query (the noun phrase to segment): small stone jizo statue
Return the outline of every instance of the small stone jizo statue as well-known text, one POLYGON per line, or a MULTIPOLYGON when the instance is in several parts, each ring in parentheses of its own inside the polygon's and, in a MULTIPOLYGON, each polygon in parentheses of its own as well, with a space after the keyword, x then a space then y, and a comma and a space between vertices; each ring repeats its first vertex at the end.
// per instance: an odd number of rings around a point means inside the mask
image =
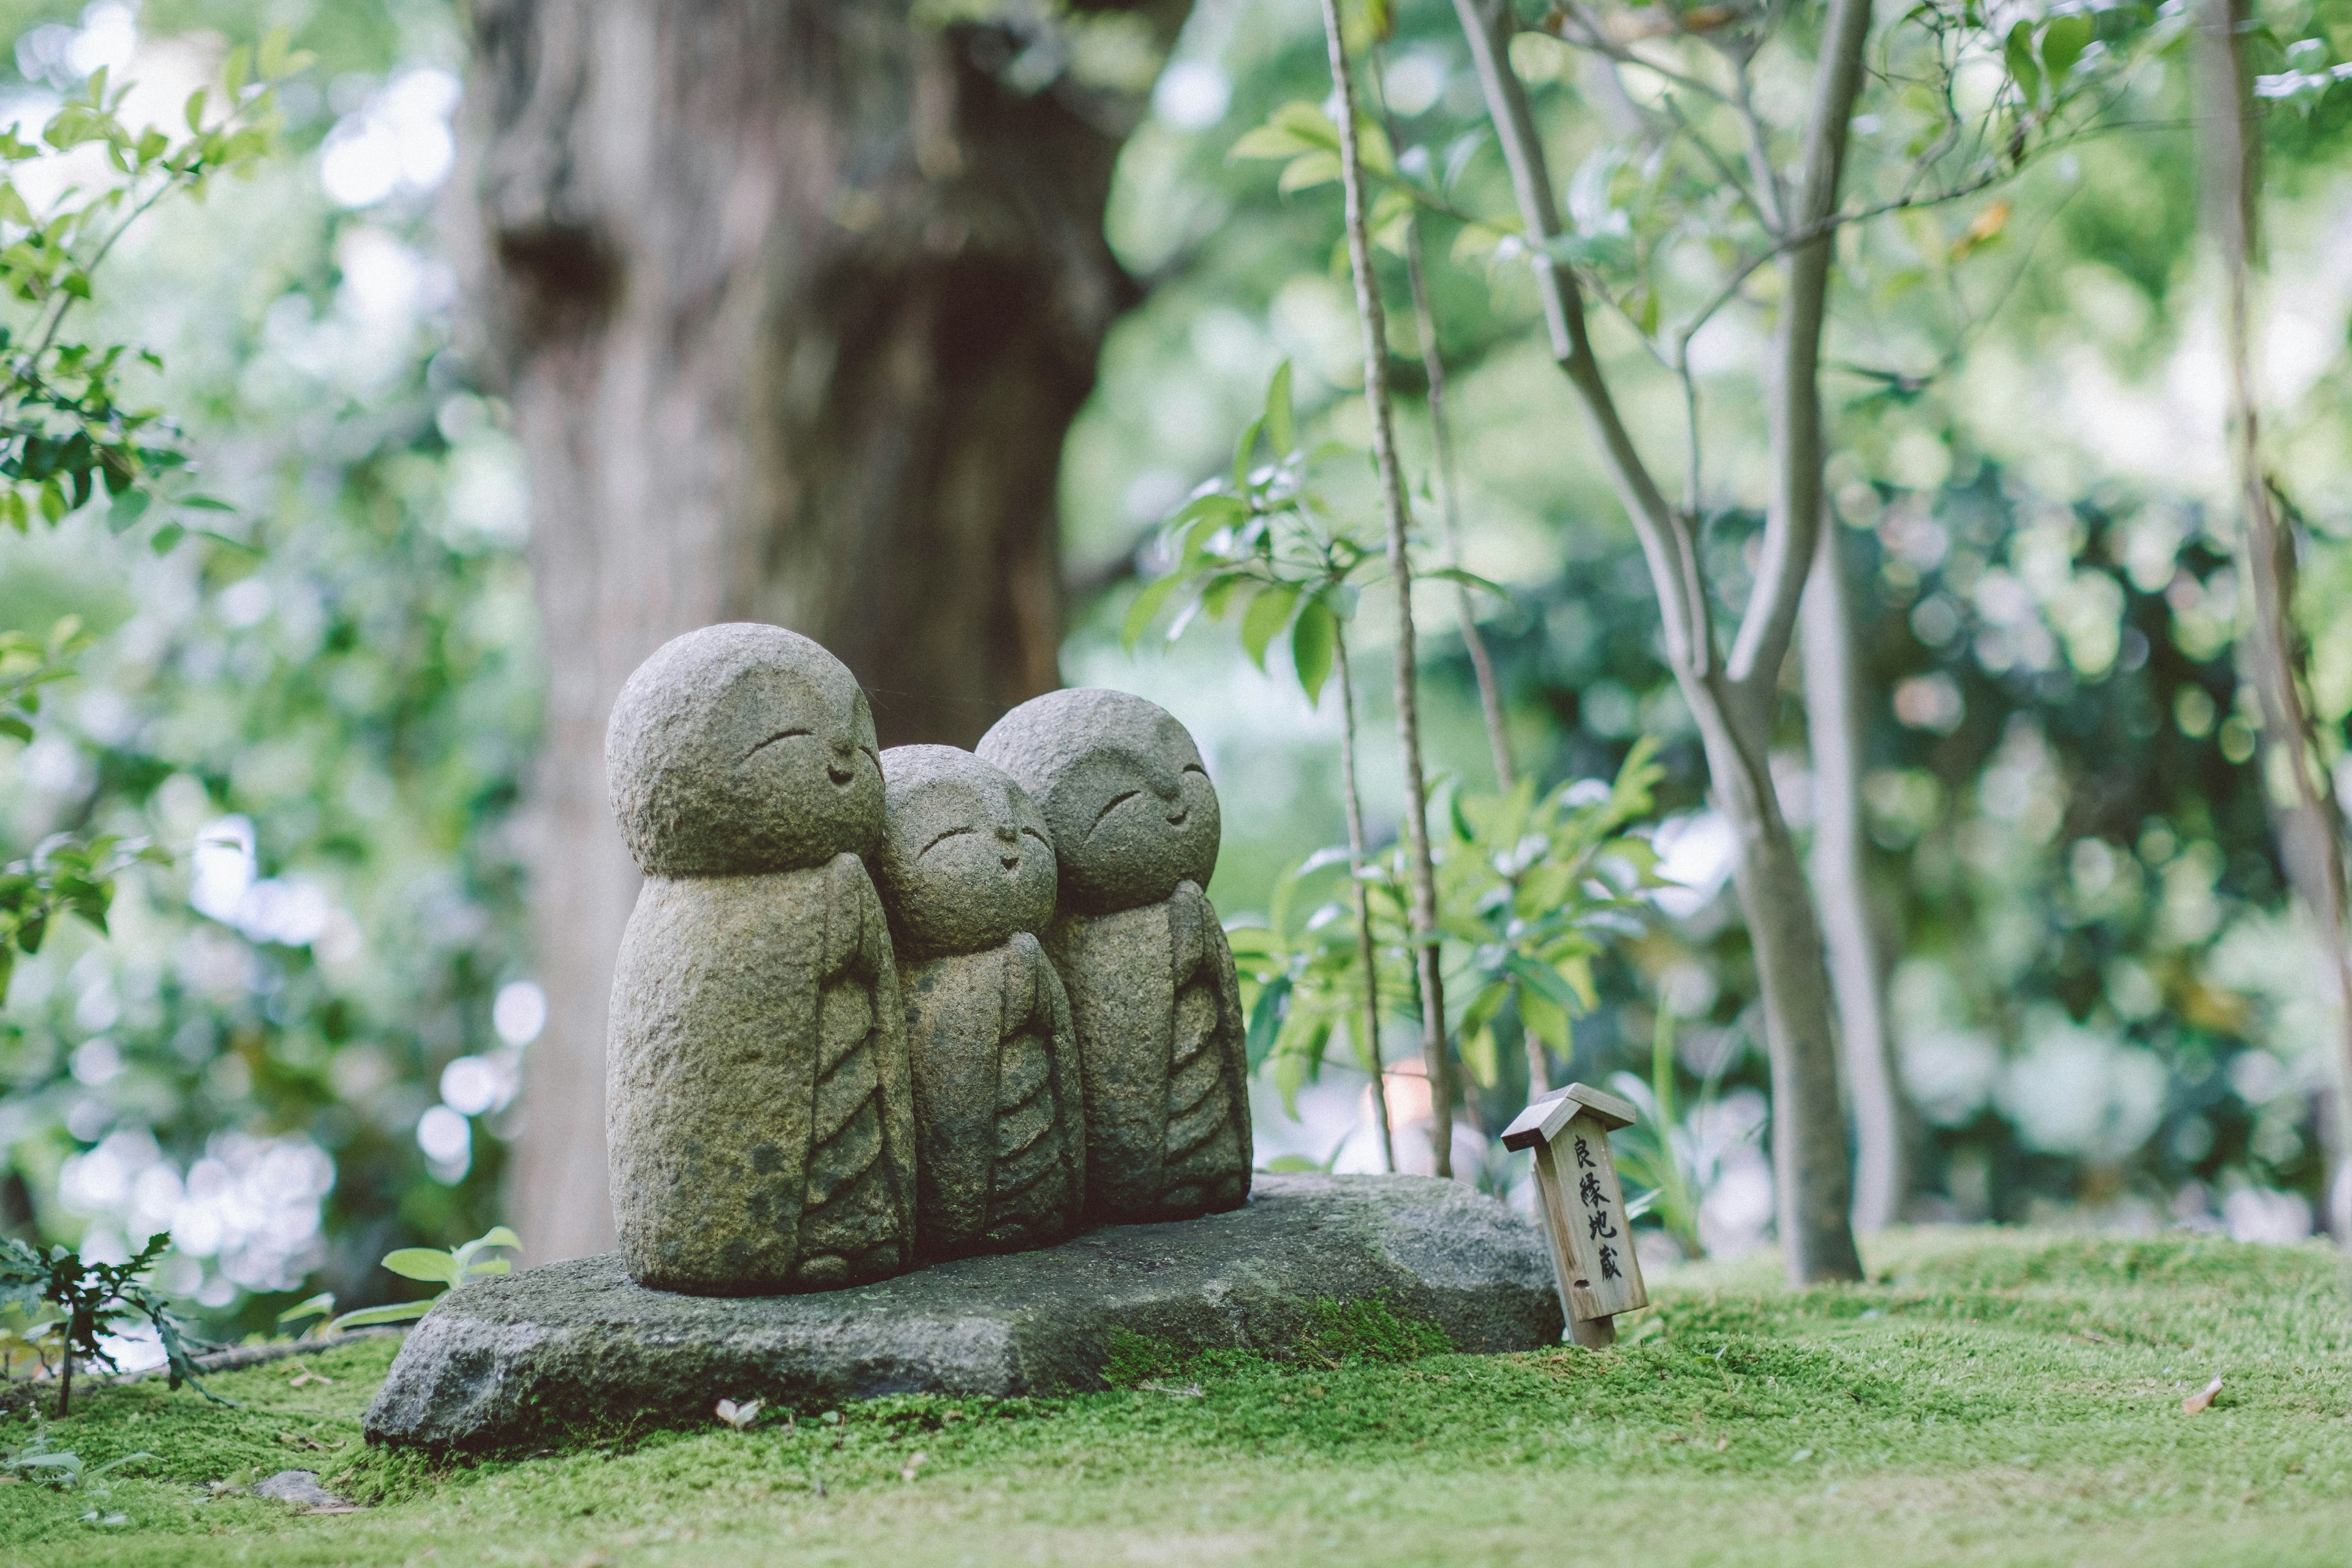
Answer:
POLYGON ((1008 772, 1042 806, 1059 867, 1059 909, 1043 941, 1069 994, 1085 1085, 1088 1212, 1103 1221, 1174 1220, 1239 1206, 1249 1191, 1253 1143, 1245 1089, 1244 1032, 1232 954, 1213 910, 1201 889, 1214 868, 1221 832, 1217 798, 1192 738, 1171 714, 1142 698, 1099 689, 1054 691, 1013 709, 981 740, 979 756, 1008 772))
POLYGON ((887 923, 864 862, 881 835, 884 792, 870 709, 848 669, 814 641, 770 625, 710 626, 667 643, 633 674, 615 702, 605 749, 612 801, 630 849, 646 876, 619 950, 611 1008, 607 1111, 613 1197, 625 1265, 641 1285, 701 1294, 737 1295, 820 1289, 890 1276, 913 1265, 916 1137, 903 1023, 887 923))
POLYGON ((1012 778, 967 751, 918 744, 884 752, 885 831, 875 868, 898 958, 915 1095, 921 1254, 931 1259, 1042 1246, 1067 1237, 1081 1219, 1085 1170, 1083 1107, 1076 1047, 1063 985, 1034 934, 1045 929, 1055 909, 1056 868, 1043 814, 1012 778))

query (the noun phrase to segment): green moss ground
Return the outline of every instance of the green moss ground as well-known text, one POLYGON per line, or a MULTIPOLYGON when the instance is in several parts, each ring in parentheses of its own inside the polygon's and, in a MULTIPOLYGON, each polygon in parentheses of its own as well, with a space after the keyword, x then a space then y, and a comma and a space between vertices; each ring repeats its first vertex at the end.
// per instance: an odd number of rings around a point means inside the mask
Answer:
POLYGON ((1687 1270, 1666 1281, 1616 1351, 1328 1362, 1339 1348, 1411 1355, 1415 1340, 1336 1319, 1305 1363, 1171 1366, 1139 1342, 1117 1358, 1137 1387, 1056 1401, 891 1400, 736 1434, 719 1426, 503 1463, 439 1465, 362 1449, 357 1423, 394 1348, 382 1341, 217 1378, 244 1408, 219 1412, 157 1383, 100 1388, 49 1436, 94 1463, 139 1448, 160 1457, 117 1473, 106 1497, 0 1485, 0 1563, 68 1564, 864 1564, 1209 1563, 1756 1564, 1769 1563, 2345 1564, 2352 1556, 2352 1327, 2333 1253, 2184 1238, 2139 1243, 1949 1230, 1889 1238, 1870 1250, 1876 1283, 1792 1293, 1773 1284, 1769 1264, 1687 1270), (365 1511, 309 1518, 251 1497, 210 1498, 205 1482, 286 1468, 315 1468, 365 1511), (2179 1401, 2218 1373, 2226 1390, 2203 1415, 2184 1415, 2179 1401))

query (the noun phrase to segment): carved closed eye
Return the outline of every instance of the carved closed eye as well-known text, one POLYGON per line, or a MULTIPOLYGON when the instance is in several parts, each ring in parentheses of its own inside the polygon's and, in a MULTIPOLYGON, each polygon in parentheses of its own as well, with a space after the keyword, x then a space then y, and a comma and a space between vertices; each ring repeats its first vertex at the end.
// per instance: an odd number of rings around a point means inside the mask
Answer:
POLYGON ((783 730, 771 735, 752 747, 745 753, 746 758, 776 742, 788 738, 811 735, 814 731, 804 727, 796 727, 783 730))
POLYGON ((1097 815, 1093 826, 1097 826, 1115 809, 1128 801, 1135 798, 1142 793, 1139 790, 1129 790, 1116 796, 1107 804, 1097 815))
POLYGON ((950 828, 939 834, 918 852, 918 858, 928 853, 932 848, 950 838, 976 832, 976 828, 966 826, 950 828))
POLYGON ((1051 842, 1044 833, 1034 827, 1024 826, 1020 830, 1023 834, 1034 839, 1048 850, 1052 849, 1051 842))
POLYGON ((1208 776, 1204 766, 1198 763, 1187 763, 1180 772, 1185 773, 1199 773, 1204 778, 1208 776))

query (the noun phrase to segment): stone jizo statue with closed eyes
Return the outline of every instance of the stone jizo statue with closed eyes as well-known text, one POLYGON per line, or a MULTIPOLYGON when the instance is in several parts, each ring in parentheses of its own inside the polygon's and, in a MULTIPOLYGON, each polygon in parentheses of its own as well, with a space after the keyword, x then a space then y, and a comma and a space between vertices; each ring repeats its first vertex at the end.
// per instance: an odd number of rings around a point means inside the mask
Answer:
POLYGON ((618 955, 611 1007, 607 1114, 613 1196, 625 1265, 641 1285, 702 1294, 756 1294, 825 1289, 885 1277, 912 1266, 916 1236, 916 1143, 908 1060, 889 929, 864 862, 881 837, 884 792, 871 711, 850 671, 815 642, 770 625, 710 626, 665 644, 625 683, 611 719, 605 754, 614 808, 645 879, 618 955))
POLYGON ((921 1254, 932 1259, 1045 1245, 1070 1235, 1082 1216, 1086 1142, 1078 1061, 1065 989, 1035 935, 1053 919, 1056 888, 1055 858, 1040 809, 1011 778, 968 751, 919 744, 882 752, 886 794, 884 833, 876 869, 898 956, 915 1093, 921 1254))
POLYGON ((1246 1096, 1244 1025, 1231 951, 1202 889, 1214 868, 1221 832, 1217 797, 1192 737, 1171 714, 1142 698, 1104 689, 1052 692, 1013 709, 981 740, 978 755, 1009 773, 1041 805, 1058 866, 1059 907, 1043 942, 1068 992, 1084 1079, 1087 1146, 1087 1196, 1089 1214, 1112 1222, 1175 1219, 1239 1206, 1249 1193, 1252 1140, 1246 1096))

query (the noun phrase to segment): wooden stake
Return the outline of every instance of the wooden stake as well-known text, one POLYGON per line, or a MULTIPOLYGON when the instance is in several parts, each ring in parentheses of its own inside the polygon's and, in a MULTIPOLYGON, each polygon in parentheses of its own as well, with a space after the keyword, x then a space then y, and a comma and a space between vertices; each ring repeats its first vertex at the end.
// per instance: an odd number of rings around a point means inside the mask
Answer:
POLYGON ((1614 1315, 1649 1304, 1607 1135, 1612 1129, 1632 1125, 1637 1113, 1631 1103, 1579 1082, 1531 1102, 1503 1133, 1506 1148, 1532 1150, 1541 1216, 1566 1321, 1574 1342, 1595 1350, 1615 1342, 1614 1315))

